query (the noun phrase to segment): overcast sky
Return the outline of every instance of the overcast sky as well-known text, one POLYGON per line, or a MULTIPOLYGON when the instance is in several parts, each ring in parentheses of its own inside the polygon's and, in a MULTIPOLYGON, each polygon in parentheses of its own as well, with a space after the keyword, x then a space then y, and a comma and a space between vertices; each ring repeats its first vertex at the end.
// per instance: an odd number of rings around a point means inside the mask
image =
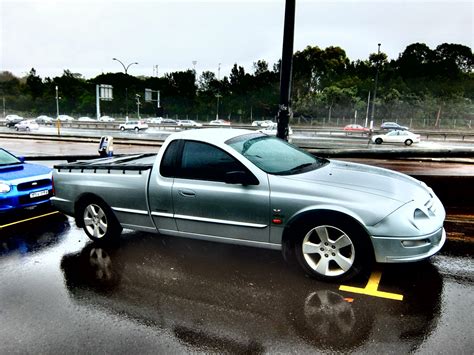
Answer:
MULTIPOLYGON (((41 77, 60 76, 65 68, 89 78, 102 73, 123 71, 122 66, 111 58, 116 57, 126 64, 139 62, 129 68, 129 74, 152 76, 156 64, 160 76, 167 72, 191 69, 195 60, 198 74, 205 70, 216 71, 221 62, 221 78, 228 74, 234 63, 244 66, 247 71, 253 71, 252 63, 262 58, 272 65, 281 57, 285 0, 222 0, 218 1, 184 0, 167 1, 157 0, 0 0, 0 71, 6 70, 23 77, 33 66, 41 77)), ((473 48, 474 31, 473 27, 474 1, 431 0, 392 1, 382 0, 363 1, 353 0, 311 1, 296 0, 295 51, 304 49, 308 45, 321 47, 341 46, 351 60, 367 59, 369 54, 377 51, 377 43, 382 43, 381 50, 394 60, 410 43, 421 42, 433 49, 441 43, 459 43, 473 48)))

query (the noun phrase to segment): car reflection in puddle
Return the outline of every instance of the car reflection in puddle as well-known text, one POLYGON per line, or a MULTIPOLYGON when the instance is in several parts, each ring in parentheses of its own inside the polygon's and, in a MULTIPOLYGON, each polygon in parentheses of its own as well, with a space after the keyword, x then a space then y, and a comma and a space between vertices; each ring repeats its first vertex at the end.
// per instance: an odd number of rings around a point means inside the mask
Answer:
POLYGON ((406 266, 385 267, 380 287, 406 295, 403 302, 347 293, 338 290, 339 285, 323 283, 305 277, 282 262, 280 253, 273 251, 197 241, 132 232, 115 245, 88 244, 81 252, 63 256, 61 267, 70 296, 77 304, 87 307, 99 307, 107 313, 118 315, 142 324, 167 330, 181 343, 195 351, 251 353, 300 351, 330 351, 343 352, 369 350, 375 344, 384 343, 384 351, 405 352, 416 350, 437 323, 441 305, 442 281, 437 269, 428 262, 406 266))
POLYGON ((0 215, 0 231, 1 235, 0 246, 0 255, 4 255, 14 253, 24 254, 33 253, 55 245, 61 240, 70 229, 70 225, 66 216, 49 207, 18 212, 14 214, 0 215))

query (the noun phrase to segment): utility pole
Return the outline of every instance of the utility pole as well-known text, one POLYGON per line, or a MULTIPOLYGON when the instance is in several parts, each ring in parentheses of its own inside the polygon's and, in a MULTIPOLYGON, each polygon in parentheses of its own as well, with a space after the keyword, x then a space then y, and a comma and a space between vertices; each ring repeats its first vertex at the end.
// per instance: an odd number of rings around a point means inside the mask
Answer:
POLYGON ((56 84, 55 89, 56 106, 57 112, 57 119, 56 123, 57 127, 57 132, 59 136, 60 134, 60 125, 61 127, 59 116, 59 100, 60 98, 58 92, 58 87, 56 84))
POLYGON ((376 73, 374 87, 374 93, 372 101, 372 105, 371 118, 370 127, 372 130, 374 122, 375 104, 377 91, 378 81, 378 76, 380 60, 380 48, 381 44, 379 42, 378 45, 378 49, 377 56, 378 54, 376 68, 376 73))
POLYGON ((290 106, 291 102, 291 88, 292 66, 293 52, 294 34, 295 12, 295 0, 286 0, 285 13, 282 58, 280 72, 280 96, 279 109, 277 119, 277 137, 288 141, 289 128, 288 130, 289 121, 291 116, 291 110, 290 106))
POLYGON ((216 111, 216 120, 220 119, 219 118, 219 101, 221 96, 220 93, 220 75, 221 63, 219 63, 218 66, 218 85, 219 85, 218 89, 218 93, 216 95, 217 100, 216 111))

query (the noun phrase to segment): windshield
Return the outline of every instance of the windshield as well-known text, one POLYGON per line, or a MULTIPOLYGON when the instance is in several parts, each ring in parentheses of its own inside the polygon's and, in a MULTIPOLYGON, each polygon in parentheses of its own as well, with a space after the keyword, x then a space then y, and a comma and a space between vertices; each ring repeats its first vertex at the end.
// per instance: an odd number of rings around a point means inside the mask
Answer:
POLYGON ((11 154, 6 151, 2 149, 0 149, 0 166, 10 165, 15 164, 21 164, 21 161, 17 158, 11 154))
POLYGON ((315 157, 308 153, 278 138, 261 134, 248 134, 243 136, 235 137, 225 143, 227 144, 254 164, 262 170, 270 174, 281 175, 289 175, 296 174, 316 169, 327 163, 327 160, 315 157))

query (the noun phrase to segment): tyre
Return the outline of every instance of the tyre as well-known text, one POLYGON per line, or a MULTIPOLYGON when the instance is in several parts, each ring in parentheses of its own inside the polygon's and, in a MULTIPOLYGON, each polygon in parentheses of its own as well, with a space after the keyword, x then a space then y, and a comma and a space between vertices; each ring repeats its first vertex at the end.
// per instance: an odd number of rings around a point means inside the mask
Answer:
POLYGON ((122 131, 125 131, 125 127, 121 126, 123 127, 120 127, 121 132, 122 131))
POLYGON ((377 138, 375 141, 376 144, 382 144, 383 140, 381 138, 377 138))
POLYGON ((140 128, 136 127, 134 128, 135 132, 138 132, 140 130, 138 129, 140 128))
POLYGON ((411 139, 406 139, 408 140, 404 140, 406 141, 404 142, 406 146, 410 146, 413 142, 411 139))
POLYGON ((373 250, 367 234, 363 228, 347 217, 341 216, 327 216, 311 223, 307 223, 300 228, 297 234, 294 246, 296 258, 299 264, 308 275, 320 280, 334 282, 346 280, 354 277, 363 271, 368 269, 373 260, 373 250))
POLYGON ((30 128, 28 127, 26 127, 26 131, 29 132, 30 130, 30 128))
POLYGON ((19 128, 17 127, 15 127, 16 131, 19 131, 19 128))
POLYGON ((112 239, 120 234, 122 230, 122 228, 112 211, 103 201, 91 199, 84 203, 79 211, 79 215, 81 219, 81 224, 85 232, 92 241, 107 241, 112 239))

